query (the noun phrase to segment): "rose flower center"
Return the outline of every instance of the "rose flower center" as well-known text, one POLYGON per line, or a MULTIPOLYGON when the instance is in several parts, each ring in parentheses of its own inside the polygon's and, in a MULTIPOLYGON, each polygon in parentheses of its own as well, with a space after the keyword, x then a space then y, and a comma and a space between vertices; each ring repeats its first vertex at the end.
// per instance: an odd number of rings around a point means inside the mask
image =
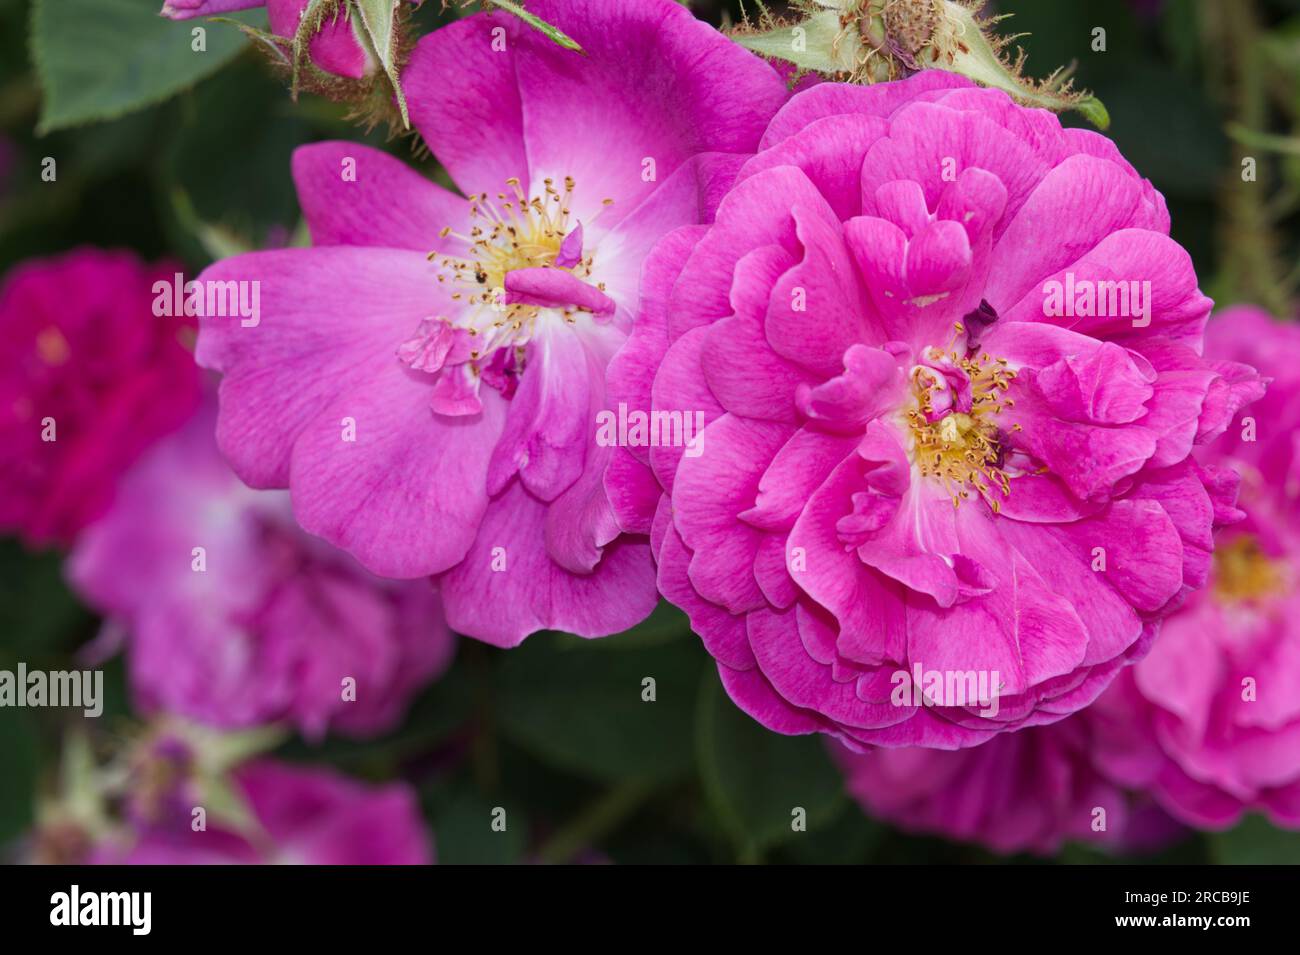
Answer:
POLYGON ((1278 592, 1283 584, 1283 574, 1279 563, 1265 555, 1255 535, 1243 534, 1230 541, 1217 547, 1214 554, 1215 580, 1214 589, 1224 599, 1236 601, 1256 600, 1278 592))
POLYGON ((927 349, 910 373, 912 403, 904 412, 912 439, 912 460, 922 476, 940 480, 956 507, 975 492, 985 499, 996 514, 1001 505, 992 492, 995 487, 1004 497, 1010 493, 1009 476, 1003 469, 1004 453, 996 420, 1003 408, 1014 404, 1005 394, 1016 374, 1004 360, 981 354, 963 357, 954 351, 944 352, 934 347, 927 349))
POLYGON ((465 327, 472 334, 487 333, 490 337, 527 338, 540 306, 505 302, 505 277, 512 271, 531 268, 562 268, 583 279, 591 273, 592 256, 583 257, 578 234, 578 248, 568 249, 564 240, 571 234, 570 208, 575 186, 574 178, 566 176, 562 193, 551 178, 544 179, 544 195, 529 197, 523 193, 519 178, 506 180, 511 192, 496 193, 495 201, 485 193, 470 196, 470 226, 468 236, 443 227, 439 236, 460 238, 469 248, 468 258, 429 254, 442 267, 437 280, 455 285, 451 298, 471 304, 465 327))

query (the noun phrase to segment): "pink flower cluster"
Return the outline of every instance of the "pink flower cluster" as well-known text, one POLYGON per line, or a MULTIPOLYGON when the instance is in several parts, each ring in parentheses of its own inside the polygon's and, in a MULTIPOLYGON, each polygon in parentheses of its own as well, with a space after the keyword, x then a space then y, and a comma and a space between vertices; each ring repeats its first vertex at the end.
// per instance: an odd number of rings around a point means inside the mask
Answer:
MULTIPOLYGON (((828 734, 852 793, 873 815, 1008 851, 1052 852, 1067 838, 1127 849, 1156 844, 1183 824, 1223 827, 1251 808, 1300 827, 1300 638, 1295 621, 1300 331, 1236 309, 1216 319, 1159 194, 1106 139, 941 70, 870 87, 817 82, 792 93, 780 74, 669 0, 534 0, 528 8, 578 41, 580 56, 505 13, 471 15, 420 40, 401 76, 411 120, 460 193, 439 186, 392 155, 351 142, 318 142, 295 153, 292 172, 313 245, 235 255, 204 270, 200 283, 258 287, 260 317, 202 314, 192 356, 186 321, 149 315, 153 270, 126 254, 85 251, 18 269, 0 291, 0 524, 34 542, 73 543, 69 577, 125 643, 137 706, 228 728, 287 722, 308 736, 377 733, 398 723, 411 697, 449 664, 453 630, 507 648, 546 628, 601 638, 638 624, 663 597, 685 610, 735 704, 774 732, 828 734), (195 362, 221 376, 219 402, 204 401, 195 362)), ((104 860, 428 861, 412 795, 256 761, 234 775, 262 831, 192 835, 148 820, 104 860)), ((374 66, 344 17, 312 41, 321 68, 357 78, 374 66)), ((255 0, 167 0, 162 13, 177 19, 263 5, 255 0)), ((306 2, 268 0, 273 31, 291 35, 306 2)))
POLYGON ((329 728, 350 735, 373 735, 397 725, 411 697, 445 669, 455 648, 435 591, 427 582, 385 581, 368 574, 350 558, 297 528, 285 494, 250 490, 237 479, 216 450, 214 403, 206 403, 182 430, 159 441, 120 482, 115 507, 84 531, 70 557, 69 575, 79 593, 125 635, 131 681, 139 709, 184 715, 209 725, 236 728, 289 720, 309 737, 319 737, 329 728))
MULTIPOLYGON (((7 277, 0 295, 0 333, 10 345, 0 366, 4 466, 1 502, 6 526, 32 542, 72 544, 67 570, 77 592, 109 620, 97 654, 124 641, 134 700, 142 714, 171 714, 225 729, 290 723, 311 739, 333 732, 367 737, 394 727, 413 696, 448 666, 455 643, 430 582, 382 580, 296 526, 285 494, 250 490, 238 480, 215 448, 215 400, 203 400, 201 374, 192 357, 193 325, 155 312, 155 281, 170 288, 175 268, 146 266, 130 254, 82 249, 56 259, 28 261, 7 277)), ((178 792, 150 795, 156 772, 132 787, 132 824, 93 849, 101 861, 265 861, 419 863, 431 858, 413 798, 401 784, 375 792, 327 773, 300 771, 260 762, 238 769, 233 780, 265 830, 258 836, 226 829, 190 830, 191 801, 178 792)), ((151 763, 190 766, 193 754, 178 745, 151 763)), ((57 825, 37 841, 61 839, 57 825)))

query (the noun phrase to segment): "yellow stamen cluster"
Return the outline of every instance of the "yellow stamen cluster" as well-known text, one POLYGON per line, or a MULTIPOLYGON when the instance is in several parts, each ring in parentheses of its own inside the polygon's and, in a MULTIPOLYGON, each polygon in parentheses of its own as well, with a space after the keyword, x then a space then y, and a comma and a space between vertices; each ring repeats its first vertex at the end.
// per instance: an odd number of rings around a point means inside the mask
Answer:
POLYGON ((450 297, 474 307, 467 309, 461 325, 473 336, 483 335, 483 346, 472 354, 475 359, 499 346, 510 343, 522 345, 532 333, 532 326, 540 310, 539 306, 504 302, 506 274, 514 270, 532 268, 563 268, 584 279, 591 273, 592 258, 589 254, 565 268, 556 264, 565 238, 571 230, 570 209, 575 186, 574 178, 565 176, 562 192, 551 178, 543 180, 544 194, 530 198, 524 194, 518 177, 506 180, 511 192, 496 193, 495 200, 486 193, 469 196, 471 224, 468 236, 445 226, 438 235, 456 237, 466 244, 469 254, 466 258, 430 253, 428 258, 443 267, 437 281, 458 286, 450 297))
POLYGON ((1234 601, 1252 601, 1277 593, 1283 587, 1283 574, 1280 565, 1265 554, 1254 535, 1244 534, 1216 548, 1214 556, 1215 572, 1214 590, 1223 599, 1234 601))
POLYGON ((911 383, 916 406, 905 410, 913 441, 913 458, 921 475, 941 480, 955 507, 977 492, 997 514, 1002 506, 992 492, 996 488, 1004 498, 1010 494, 1009 476, 1002 468, 1002 452, 994 419, 1003 409, 1015 405, 1005 394, 1016 375, 1004 359, 991 359, 988 354, 966 357, 952 352, 939 356, 966 375, 971 383, 972 401, 969 412, 952 411, 936 420, 931 420, 935 391, 941 380, 939 372, 923 366, 914 369, 911 383))

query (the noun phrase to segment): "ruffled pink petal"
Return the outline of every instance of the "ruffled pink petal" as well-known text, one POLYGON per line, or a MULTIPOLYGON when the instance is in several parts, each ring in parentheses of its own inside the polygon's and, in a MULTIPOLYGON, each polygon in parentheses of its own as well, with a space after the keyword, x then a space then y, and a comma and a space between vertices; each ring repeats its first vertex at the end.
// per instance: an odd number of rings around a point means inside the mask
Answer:
POLYGON ((754 149, 768 119, 787 97, 784 84, 772 68, 684 10, 632 0, 539 0, 528 9, 563 30, 585 49, 586 56, 561 48, 540 33, 514 21, 509 42, 522 101, 528 160, 535 177, 572 175, 579 186, 575 204, 582 219, 606 198, 614 199, 614 206, 603 214, 610 223, 618 222, 693 155, 710 151, 746 153, 754 149))
POLYGON ((408 578, 439 572, 458 563, 468 550, 486 506, 485 486, 489 455, 502 431, 506 403, 487 389, 480 414, 461 418, 438 417, 428 406, 430 384, 388 357, 370 364, 364 386, 339 395, 308 423, 295 440, 290 473, 295 517, 305 529, 352 553, 365 567, 382 576, 408 578))
POLYGON ((293 155, 293 175, 300 203, 315 246, 342 245, 376 246, 446 254, 464 250, 463 242, 439 236, 440 231, 448 226, 463 231, 469 219, 469 203, 419 175, 415 170, 386 153, 352 142, 321 142, 298 148, 293 155))
POLYGON ((435 156, 465 195, 484 194, 494 196, 505 189, 507 180, 513 177, 528 185, 530 169, 524 143, 523 114, 516 71, 516 45, 529 29, 516 18, 505 14, 483 14, 458 20, 420 38, 401 77, 411 121, 435 156))
POLYGON ((340 396, 363 389, 377 368, 400 365, 395 351, 430 314, 454 314, 451 303, 435 280, 435 268, 416 252, 345 247, 256 252, 224 260, 203 271, 198 280, 203 283, 256 282, 261 306, 258 324, 245 327, 240 316, 203 316, 195 356, 201 366, 224 373, 217 440, 240 476, 253 487, 288 487, 290 454, 294 441, 311 420, 340 396))
POLYGON ((655 606, 654 568, 648 544, 624 538, 607 546, 593 573, 581 576, 564 570, 551 559, 545 546, 546 505, 533 497, 516 481, 488 506, 472 546, 462 562, 440 578, 448 620, 452 628, 499 647, 516 646, 531 633, 549 628, 591 638, 624 631, 648 616, 655 606))

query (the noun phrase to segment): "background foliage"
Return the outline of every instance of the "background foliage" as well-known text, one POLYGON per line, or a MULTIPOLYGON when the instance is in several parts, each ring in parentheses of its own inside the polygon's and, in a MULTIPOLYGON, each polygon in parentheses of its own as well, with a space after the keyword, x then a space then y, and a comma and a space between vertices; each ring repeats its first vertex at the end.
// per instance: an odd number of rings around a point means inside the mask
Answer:
MULTIPOLYGON (((464 640, 451 673, 424 692, 400 729, 374 742, 284 743, 283 757, 330 764, 365 779, 406 778, 417 788, 443 862, 612 860, 619 862, 1004 862, 977 848, 910 836, 866 818, 846 796, 819 740, 768 734, 726 701, 707 656, 679 613, 665 607, 632 633, 590 643, 565 634, 542 634, 509 653, 464 640), (493 833, 484 822, 493 806, 505 806, 512 824, 506 833, 493 833), (807 809, 809 832, 791 832, 790 806, 807 809), (640 701, 645 677, 656 680, 657 702, 640 701)), ((207 25, 207 54, 191 54, 188 29, 156 17, 159 0, 0 0, 0 135, 13 146, 12 169, 0 183, 0 272, 22 259, 93 243, 181 261, 192 274, 217 256, 242 247, 299 241, 302 233, 289 173, 289 153, 301 143, 330 137, 360 139, 394 152, 446 181, 430 159, 414 159, 409 140, 386 143, 380 130, 367 136, 345 120, 343 107, 307 96, 293 105, 283 80, 232 26, 207 25), (41 161, 58 160, 58 182, 41 182, 41 161)), ((1041 74, 1077 58, 1080 85, 1092 88, 1110 109, 1113 139, 1170 202, 1175 239, 1191 251, 1204 287, 1218 302, 1255 301, 1280 314, 1293 314, 1300 218, 1300 0, 998 0, 996 10, 1017 14, 1010 26, 1028 32, 1029 70, 1041 74), (1259 161, 1259 181, 1242 183, 1239 161, 1248 154, 1259 161), (1096 26, 1107 29, 1105 53, 1090 49, 1096 26)), ((68 669, 99 626, 62 583, 59 554, 27 554, 13 541, 0 541, 0 668, 68 669)), ((58 711, 0 710, 0 846, 16 846, 56 768, 65 715, 58 711)), ((1300 862, 1300 838, 1252 817, 1231 833, 1194 836, 1153 861, 1300 862)), ((101 724, 106 733, 124 732, 132 723, 119 659, 107 665, 109 700, 101 724)), ((1070 847, 1055 862, 1112 862, 1088 849, 1070 847)), ((703 1, 695 11, 716 23, 740 9, 703 1)), ((431 1, 415 15, 422 31, 447 16, 431 1)))

